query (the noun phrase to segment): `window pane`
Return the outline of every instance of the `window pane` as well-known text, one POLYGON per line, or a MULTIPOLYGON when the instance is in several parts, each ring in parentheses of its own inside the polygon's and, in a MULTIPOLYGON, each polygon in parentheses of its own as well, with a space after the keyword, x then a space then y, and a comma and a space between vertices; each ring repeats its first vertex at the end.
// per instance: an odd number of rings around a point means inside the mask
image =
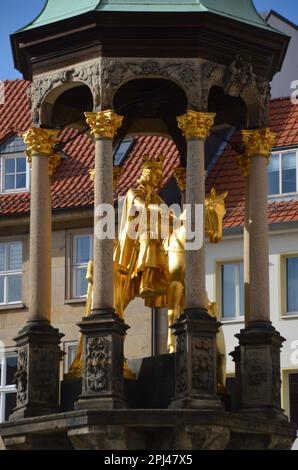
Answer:
POLYGON ((0 244, 0 271, 5 271, 5 246, 4 244, 0 244))
POLYGON ((21 270, 22 268, 22 243, 14 243, 9 245, 9 265, 8 269, 11 270, 21 270))
POLYGON ((235 317, 236 313, 236 291, 235 280, 236 264, 226 264, 222 266, 222 314, 224 318, 231 318, 235 317))
POLYGON ((17 158, 17 162, 16 169, 17 173, 26 173, 26 159, 25 157, 23 158, 17 158))
POLYGON ((5 385, 13 385, 14 383, 14 377, 17 370, 17 358, 16 356, 14 357, 7 357, 6 360, 6 380, 5 385))
POLYGON ((75 262, 78 263, 82 264, 84 263, 88 263, 90 259, 90 253, 91 237, 89 236, 83 236, 81 237, 77 237, 76 240, 76 245, 75 262))
POLYGON ((20 302, 21 300, 21 291, 22 279, 21 275, 16 275, 18 276, 9 276, 7 277, 8 293, 8 302, 20 302))
POLYGON ((75 270, 75 295, 76 297, 80 297, 85 296, 87 292, 88 282, 86 278, 87 268, 81 268, 75 270))
POLYGON ((241 316, 244 316, 244 264, 242 261, 239 265, 239 293, 240 297, 239 302, 240 300, 240 307, 239 305, 240 311, 241 312, 239 312, 241 316))
POLYGON ((6 393, 5 396, 5 421, 8 421, 9 417, 12 413, 13 410, 16 406, 16 393, 6 393))
POLYGON ((279 194, 280 193, 279 182, 279 155, 273 155, 271 158, 269 167, 268 168, 268 194, 271 195, 279 194))
POLYGON ((4 276, 1 276, 0 279, 0 303, 4 303, 4 276))
POLYGON ((287 313, 294 313, 298 312, 298 257, 287 258, 287 313))
POLYGON ((15 169, 15 165, 16 161, 15 158, 9 158, 5 159, 5 174, 14 173, 15 173, 16 167, 15 169))
POLYGON ((285 193, 296 192, 296 154, 294 153, 292 154, 286 154, 282 156, 282 192, 285 193))
POLYGON ((16 189, 22 189, 26 188, 26 173, 22 174, 17 174, 16 177, 16 189))
POLYGON ((5 190, 10 190, 15 189, 15 175, 7 175, 9 176, 5 176, 5 190))

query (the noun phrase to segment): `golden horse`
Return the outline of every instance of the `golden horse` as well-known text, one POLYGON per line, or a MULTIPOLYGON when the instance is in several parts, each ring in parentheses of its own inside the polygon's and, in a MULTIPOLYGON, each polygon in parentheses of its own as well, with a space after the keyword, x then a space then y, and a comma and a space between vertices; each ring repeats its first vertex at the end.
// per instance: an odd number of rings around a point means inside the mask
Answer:
MULTIPOLYGON (((184 308, 185 274, 186 265, 185 260, 185 250, 186 234, 185 225, 183 224, 164 240, 164 247, 167 252, 168 268, 170 275, 170 281, 167 292, 168 310, 168 351, 171 353, 175 351, 175 338, 172 332, 171 326, 177 321, 184 308)), ((225 200, 228 194, 227 192, 217 196, 216 190, 213 187, 209 196, 205 201, 205 230, 211 243, 219 243, 222 238, 222 226, 223 218, 226 212, 225 207, 225 200)), ((221 327, 217 335, 218 373, 218 390, 223 391, 225 387, 226 365, 226 354, 224 336, 221 327)), ((216 304, 209 301, 207 291, 206 293, 206 307, 210 315, 218 319, 218 314, 216 304)), ((184 212, 180 217, 184 220, 184 212)))

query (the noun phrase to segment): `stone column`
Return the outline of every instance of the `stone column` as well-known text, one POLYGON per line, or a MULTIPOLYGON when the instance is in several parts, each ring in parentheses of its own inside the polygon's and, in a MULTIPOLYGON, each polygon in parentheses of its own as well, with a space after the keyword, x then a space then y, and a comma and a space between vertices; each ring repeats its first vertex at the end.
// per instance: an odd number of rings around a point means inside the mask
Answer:
MULTIPOLYGON (((173 327, 174 333, 177 337, 176 366, 176 385, 175 398, 170 407, 177 408, 193 408, 214 409, 219 407, 220 403, 217 397, 216 335, 219 327, 217 320, 208 315, 206 301, 205 274, 205 216, 200 228, 203 245, 195 250, 186 251, 186 266, 185 287, 186 307, 182 315, 173 327)), ((178 125, 187 140, 187 167, 186 190, 186 203, 191 211, 191 222, 193 230, 195 226, 194 222, 195 206, 200 204, 205 207, 205 161, 204 143, 214 122, 214 114, 189 111, 185 115, 178 118, 178 125)))
POLYGON ((94 113, 85 113, 87 122, 91 130, 91 134, 95 141, 95 164, 94 185, 95 191, 94 214, 94 276, 93 309, 90 316, 82 320, 79 324, 83 339, 83 365, 82 394, 76 405, 76 409, 94 409, 117 408, 126 407, 123 395, 123 341, 128 327, 116 314, 114 308, 114 289, 113 254, 114 240, 101 237, 97 226, 104 213, 100 213, 99 208, 104 206, 114 208, 113 193, 113 139, 122 122, 123 118, 111 110, 94 113))
POLYGON ((284 340, 273 327, 270 320, 268 230, 268 210, 267 167, 275 137, 268 129, 242 131, 245 150, 245 155, 241 158, 247 169, 247 191, 246 200, 249 216, 249 226, 244 229, 249 231, 249 243, 245 240, 245 249, 249 248, 249 270, 247 270, 247 252, 245 257, 246 265, 246 275, 249 281, 249 315, 246 321, 246 327, 238 336, 240 348, 238 355, 238 366, 236 370, 240 393, 239 401, 241 409, 246 412, 256 412, 273 418, 282 416, 280 391, 281 387, 280 366, 280 350, 284 340))
POLYGON ((51 249, 52 227, 51 202, 51 178, 62 157, 55 154, 53 148, 56 142, 58 131, 38 128, 31 128, 24 136, 24 141, 27 145, 27 157, 32 168, 31 187, 30 234, 30 272, 29 319, 24 328, 15 339, 18 351, 18 369, 16 374, 17 394, 17 406, 10 418, 12 420, 25 417, 42 415, 56 412, 59 408, 59 364, 62 356, 59 346, 62 335, 50 325, 51 315, 51 249))

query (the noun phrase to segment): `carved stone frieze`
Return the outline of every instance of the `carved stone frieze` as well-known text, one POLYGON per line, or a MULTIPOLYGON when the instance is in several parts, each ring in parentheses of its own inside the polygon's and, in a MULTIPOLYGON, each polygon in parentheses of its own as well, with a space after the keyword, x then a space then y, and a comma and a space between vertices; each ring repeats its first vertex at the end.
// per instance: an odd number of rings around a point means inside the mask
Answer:
POLYGON ((194 60, 164 60, 158 59, 154 60, 136 59, 127 59, 121 60, 113 59, 109 59, 103 62, 102 91, 103 89, 103 108, 112 106, 112 99, 115 92, 120 85, 134 78, 163 78, 170 79, 178 83, 184 89, 187 94, 189 102, 189 107, 198 107, 200 103, 200 89, 199 85, 200 79, 200 66, 198 62, 194 60))

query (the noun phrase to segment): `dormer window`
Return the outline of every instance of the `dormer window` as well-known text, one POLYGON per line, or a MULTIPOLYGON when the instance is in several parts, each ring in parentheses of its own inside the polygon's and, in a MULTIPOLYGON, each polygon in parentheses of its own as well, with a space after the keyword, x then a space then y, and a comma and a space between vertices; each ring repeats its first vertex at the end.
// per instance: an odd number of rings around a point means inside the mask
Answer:
POLYGON ((298 150, 296 149, 294 150, 289 150, 272 154, 270 162, 268 169, 268 188, 269 196, 277 196, 294 194, 298 192, 298 150))
POLYGON ((12 193, 27 192, 29 189, 29 177, 30 173, 29 168, 25 154, 25 147, 22 139, 16 137, 12 137, 0 146, 1 168, 1 194, 12 193))

